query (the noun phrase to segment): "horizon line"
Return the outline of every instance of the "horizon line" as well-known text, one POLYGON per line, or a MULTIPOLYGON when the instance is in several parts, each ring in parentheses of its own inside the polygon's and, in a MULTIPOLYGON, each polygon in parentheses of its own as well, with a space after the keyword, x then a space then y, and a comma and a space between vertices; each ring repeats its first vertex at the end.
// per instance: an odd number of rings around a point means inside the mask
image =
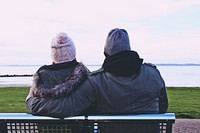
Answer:
MULTIPOLYGON (((152 63, 152 64, 160 66, 200 66, 200 63, 152 63)), ((39 64, 0 64, 0 66, 20 66, 18 67, 23 66, 28 66, 26 67, 31 66, 42 66, 46 64, 41 64, 43 65, 39 64)), ((103 64, 84 64, 87 66, 100 66, 103 64)))

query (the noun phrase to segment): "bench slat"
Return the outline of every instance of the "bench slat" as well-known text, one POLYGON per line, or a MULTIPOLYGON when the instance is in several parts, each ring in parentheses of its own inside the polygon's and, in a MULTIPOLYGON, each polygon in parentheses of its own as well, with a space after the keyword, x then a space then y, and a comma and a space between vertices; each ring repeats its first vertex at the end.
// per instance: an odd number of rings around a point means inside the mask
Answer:
MULTIPOLYGON (((142 114, 124 115, 108 115, 84 116, 78 116, 63 118, 66 120, 74 119, 79 120, 86 120, 84 119, 91 120, 169 120, 174 121, 175 119, 175 114, 173 113, 167 113, 163 114, 142 114)), ((28 119, 34 120, 35 119, 47 120, 51 119, 51 120, 55 119, 56 120, 60 118, 56 118, 44 116, 35 116, 31 114, 23 113, 0 113, 0 120, 5 120, 14 119, 18 120, 23 119, 23 120, 28 119)))
POLYGON ((82 116, 68 117, 63 119, 55 118, 44 116, 33 116, 32 114, 22 113, 0 113, 0 129, 1 133, 14 133, 18 132, 23 133, 41 132, 50 133, 55 132, 66 133, 64 132, 71 133, 108 133, 130 133, 134 132, 135 133, 147 132, 172 133, 172 126, 175 121, 175 113, 155 114, 143 114, 123 115, 119 115, 111 116, 107 115, 101 116, 82 116))

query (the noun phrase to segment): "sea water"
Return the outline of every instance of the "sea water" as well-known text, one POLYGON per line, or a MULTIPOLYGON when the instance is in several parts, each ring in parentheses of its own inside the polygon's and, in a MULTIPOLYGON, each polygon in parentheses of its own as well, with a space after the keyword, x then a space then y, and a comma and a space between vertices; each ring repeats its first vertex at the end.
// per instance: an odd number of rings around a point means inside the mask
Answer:
MULTIPOLYGON (((162 76, 165 81, 166 86, 183 87, 200 87, 200 65, 170 65, 164 64, 166 65, 157 65, 157 67, 159 70, 162 76)), ((36 71, 40 66, 23 65, 3 65, 5 66, 0 66, 0 75, 19 75, 34 74, 36 71)), ((5 86, 31 86, 32 82, 32 77, 0 77, 0 87, 5 86)), ((91 71, 99 69, 102 66, 98 65, 87 65, 87 66, 91 71)))

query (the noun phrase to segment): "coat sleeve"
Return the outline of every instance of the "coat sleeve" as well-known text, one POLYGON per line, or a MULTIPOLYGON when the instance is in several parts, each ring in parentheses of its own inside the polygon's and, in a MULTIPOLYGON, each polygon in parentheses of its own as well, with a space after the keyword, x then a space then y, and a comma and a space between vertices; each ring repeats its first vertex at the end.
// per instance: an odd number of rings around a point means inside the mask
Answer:
POLYGON ((159 100, 159 113, 166 113, 168 108, 168 99, 166 87, 163 87, 161 90, 159 100))
POLYGON ((93 105, 94 105, 95 99, 95 90, 90 83, 89 80, 85 80, 75 91, 68 95, 64 97, 58 98, 45 98, 35 97, 31 97, 26 100, 26 105, 29 111, 34 115, 39 115, 55 117, 60 118, 72 116, 80 114, 82 112, 93 105))
POLYGON ((160 82, 160 87, 161 87, 160 91, 159 100, 159 113, 166 113, 168 109, 168 101, 167 90, 165 84, 165 82, 160 73, 158 69, 156 67, 155 71, 156 69, 159 75, 159 78, 158 78, 160 82))

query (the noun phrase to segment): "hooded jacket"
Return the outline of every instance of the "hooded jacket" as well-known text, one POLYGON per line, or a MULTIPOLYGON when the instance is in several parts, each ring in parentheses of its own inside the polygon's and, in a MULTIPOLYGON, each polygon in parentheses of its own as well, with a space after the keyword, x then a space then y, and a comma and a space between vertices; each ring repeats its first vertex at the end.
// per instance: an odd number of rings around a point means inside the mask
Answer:
POLYGON ((86 80, 74 91, 69 95, 65 97, 54 99, 43 98, 33 97, 29 98, 26 102, 28 108, 32 114, 37 115, 45 115, 55 117, 64 117, 78 115, 85 111, 86 111, 92 107, 93 110, 88 110, 94 114, 107 114, 111 115, 118 114, 124 114, 147 113, 163 113, 167 111, 168 105, 168 101, 167 94, 164 81, 161 76, 158 70, 154 65, 142 63, 144 61, 139 58, 138 54, 134 51, 126 51, 124 52, 120 52, 111 56, 109 56, 105 59, 101 69, 93 72, 88 75, 86 80))

